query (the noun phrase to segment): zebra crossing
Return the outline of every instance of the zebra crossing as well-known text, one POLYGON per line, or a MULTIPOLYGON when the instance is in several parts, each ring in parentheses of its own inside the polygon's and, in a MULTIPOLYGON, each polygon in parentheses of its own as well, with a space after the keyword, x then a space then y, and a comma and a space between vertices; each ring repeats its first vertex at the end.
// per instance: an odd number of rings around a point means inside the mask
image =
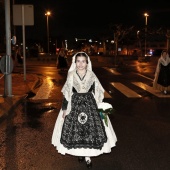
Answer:
MULTIPOLYGON (((142 98, 143 96, 139 94, 132 89, 128 87, 124 84, 120 82, 111 82, 110 84, 117 90, 128 98, 142 98)), ((134 85, 138 87, 146 92, 147 92, 159 98, 170 98, 170 94, 164 95, 161 91, 157 90, 150 86, 142 82, 130 82, 134 85)), ((103 68, 112 73, 115 75, 120 75, 122 74, 118 72, 112 68, 103 67, 103 68)), ((140 74, 139 74, 140 76, 152 81, 152 79, 140 74)), ((105 96, 105 98, 108 98, 108 96, 105 96)), ((137 72, 136 74, 138 74, 137 72)))
MULTIPOLYGON (((125 85, 119 82, 111 82, 110 84, 124 95, 129 98, 141 98, 142 96, 136 92, 125 85)), ((142 82, 130 82, 133 84, 145 91, 148 92, 153 95, 159 98, 170 98, 170 94, 168 94, 166 95, 161 92, 161 91, 153 89, 154 88, 142 82)))
MULTIPOLYGON (((43 84, 36 94, 37 95, 32 98, 33 100, 44 99, 49 99, 50 94, 53 88, 53 84, 51 80, 47 78, 43 80, 43 84)), ((111 82, 110 84, 117 90, 128 98, 140 98, 144 97, 140 94, 139 94, 134 90, 128 87, 127 85, 120 82, 111 82)), ((170 94, 165 95, 158 90, 152 89, 154 88, 142 82, 131 82, 132 84, 149 93, 159 98, 170 98, 170 94)), ((112 69, 105 67, 103 68, 110 72, 114 74, 115 75, 120 75, 122 74, 118 72, 113 69, 112 69)), ((104 98, 112 98, 111 93, 111 91, 107 92, 108 91, 105 91, 104 96, 104 98)), ((140 75, 146 78, 148 77, 141 75, 140 75)))
POLYGON ((150 93, 160 98, 169 98, 170 96, 170 94, 164 95, 166 94, 164 94, 158 90, 153 89, 153 87, 149 86, 148 85, 141 82, 132 82, 133 84, 143 89, 144 90, 145 90, 150 93))
POLYGON ((143 97, 131 89, 121 83, 117 82, 112 82, 111 85, 113 86, 122 93, 126 96, 130 98, 140 98, 143 97))

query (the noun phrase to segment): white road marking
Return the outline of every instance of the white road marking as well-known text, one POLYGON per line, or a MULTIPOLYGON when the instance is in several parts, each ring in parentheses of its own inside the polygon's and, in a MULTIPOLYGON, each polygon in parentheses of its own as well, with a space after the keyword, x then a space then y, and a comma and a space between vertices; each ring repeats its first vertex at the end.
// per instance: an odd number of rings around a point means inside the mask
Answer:
POLYGON ((122 75, 122 74, 118 72, 113 68, 103 67, 103 68, 112 73, 116 75, 122 75))
POLYGON ((137 93, 124 85, 122 83, 116 82, 112 82, 111 85, 113 86, 122 93, 126 96, 130 98, 141 98, 142 96, 137 93))
POLYGON ((145 90, 146 91, 147 91, 152 94, 160 98, 169 98, 170 96, 170 94, 164 95, 166 94, 161 93, 161 91, 157 90, 156 90, 152 87, 145 84, 141 82, 132 82, 133 84, 145 90))
POLYGON ((136 74, 149 80, 153 81, 153 79, 146 76, 139 73, 136 73, 136 74))
POLYGON ((49 97, 49 95, 53 86, 53 84, 51 80, 47 78, 45 79, 43 79, 43 83, 36 94, 37 95, 32 98, 33 100, 42 99, 48 99, 49 97))

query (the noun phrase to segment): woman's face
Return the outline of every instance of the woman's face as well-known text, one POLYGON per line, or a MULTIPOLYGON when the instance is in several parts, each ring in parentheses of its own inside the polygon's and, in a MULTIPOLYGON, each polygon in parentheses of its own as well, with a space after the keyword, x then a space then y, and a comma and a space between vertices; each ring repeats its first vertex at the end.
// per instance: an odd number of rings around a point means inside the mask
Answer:
POLYGON ((86 57, 82 56, 78 56, 80 57, 77 57, 76 62, 76 66, 78 70, 85 70, 87 68, 87 64, 86 57))
POLYGON ((167 52, 163 52, 162 56, 165 58, 167 54, 167 52))

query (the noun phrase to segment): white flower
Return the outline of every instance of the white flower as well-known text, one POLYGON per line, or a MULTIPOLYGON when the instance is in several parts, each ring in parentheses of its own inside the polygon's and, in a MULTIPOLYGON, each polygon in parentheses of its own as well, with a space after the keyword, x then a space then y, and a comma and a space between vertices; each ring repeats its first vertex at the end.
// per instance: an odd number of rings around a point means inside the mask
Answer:
POLYGON ((98 109, 102 109, 105 110, 111 108, 113 108, 111 104, 104 102, 98 104, 98 109))
POLYGON ((109 114, 110 114, 114 111, 112 105, 108 103, 104 102, 98 104, 98 109, 101 119, 103 119, 106 125, 107 127, 108 125, 108 117, 107 119, 108 115, 109 114))

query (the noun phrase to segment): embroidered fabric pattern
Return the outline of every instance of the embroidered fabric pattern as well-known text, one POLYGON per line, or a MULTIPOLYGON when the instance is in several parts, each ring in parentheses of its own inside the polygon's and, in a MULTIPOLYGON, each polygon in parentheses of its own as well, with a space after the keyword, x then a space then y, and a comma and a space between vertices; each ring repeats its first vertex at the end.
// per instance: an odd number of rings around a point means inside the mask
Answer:
POLYGON ((77 78, 79 78, 77 74, 75 75, 74 73, 73 81, 73 85, 77 91, 78 92, 80 92, 81 88, 81 86, 84 86, 84 88, 86 91, 87 93, 88 91, 91 87, 94 82, 95 78, 96 77, 92 74, 88 72, 85 76, 83 80, 81 82, 80 79, 77 78))
POLYGON ((79 82, 78 84, 78 80, 75 78, 73 78, 73 84, 74 88, 78 91, 76 92, 79 92, 81 88, 79 82))
POLYGON ((95 98, 97 103, 101 103, 104 97, 104 90, 97 77, 95 79, 95 98))
POLYGON ((86 75, 87 71, 87 69, 83 77, 80 76, 76 70, 76 73, 79 77, 81 81, 83 80, 86 75))
POLYGON ((63 94, 67 100, 68 101, 69 101, 71 94, 72 88, 73 87, 69 86, 73 84, 73 76, 70 72, 70 74, 68 74, 67 80, 62 89, 61 92, 63 92, 63 94))
POLYGON ((80 148, 88 148, 101 149, 105 142, 107 142, 107 138, 103 123, 101 119, 97 110, 97 106, 94 98, 92 94, 93 93, 74 93, 72 96, 72 104, 71 102, 72 107, 71 111, 65 118, 64 125, 63 123, 62 133, 60 141, 66 148, 70 149, 75 148, 73 149, 80 148))

